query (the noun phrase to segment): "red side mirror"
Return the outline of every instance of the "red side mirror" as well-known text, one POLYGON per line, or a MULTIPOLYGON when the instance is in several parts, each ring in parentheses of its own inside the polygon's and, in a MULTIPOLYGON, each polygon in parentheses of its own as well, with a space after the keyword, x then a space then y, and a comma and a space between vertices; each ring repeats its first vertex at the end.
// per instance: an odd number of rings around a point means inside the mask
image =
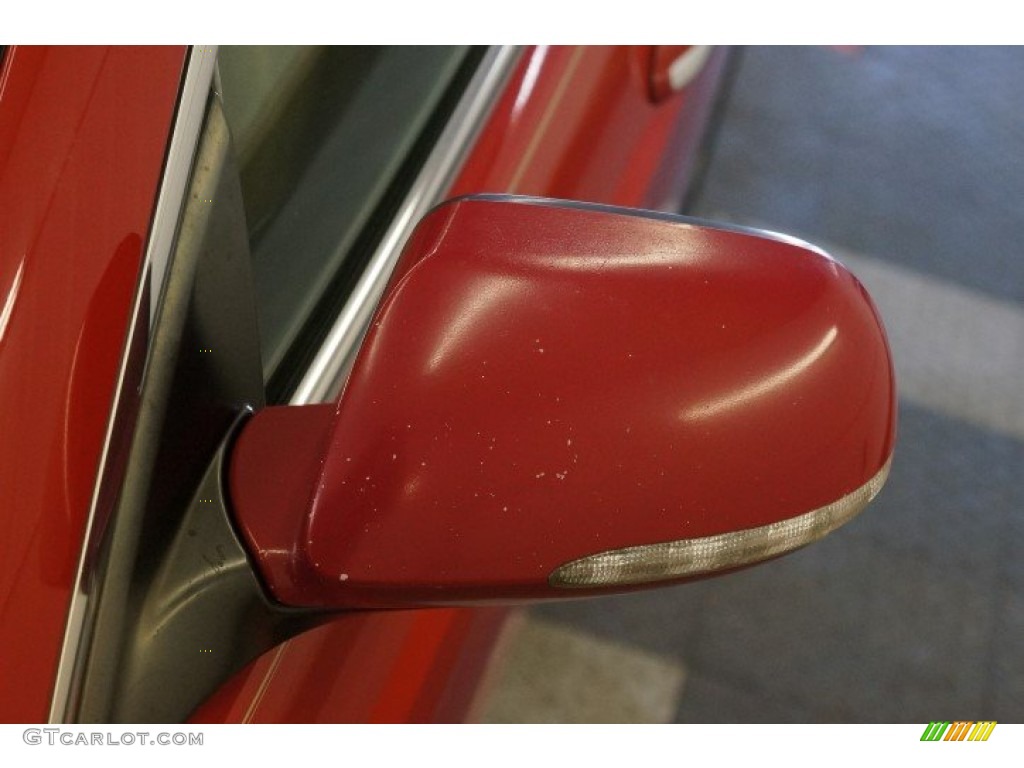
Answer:
POLYGON ((239 526, 273 595, 284 604, 330 608, 403 606, 574 596, 684 579, 753 563, 811 543, 861 511, 885 481, 894 441, 895 397, 892 364, 880 320, 864 288, 841 265, 811 246, 778 235, 703 225, 680 217, 527 198, 476 197, 451 201, 425 216, 407 247, 337 405, 267 408, 254 416, 237 440, 230 466, 230 493, 239 526))

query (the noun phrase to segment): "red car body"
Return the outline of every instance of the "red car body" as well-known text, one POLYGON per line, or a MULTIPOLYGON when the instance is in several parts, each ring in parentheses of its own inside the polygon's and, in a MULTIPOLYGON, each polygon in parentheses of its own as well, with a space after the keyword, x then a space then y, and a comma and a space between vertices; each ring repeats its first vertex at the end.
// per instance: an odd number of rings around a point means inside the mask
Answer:
MULTIPOLYGON (((0 543, 0 721, 44 722, 50 715, 75 579, 114 401, 126 335, 189 56, 188 48, 10 48, 4 52, 0 82, 0 543)), ((667 94, 661 70, 667 52, 644 47, 540 47, 521 50, 445 197, 476 192, 507 192, 647 208, 679 206, 723 71, 725 52, 713 52, 683 89, 667 94)), ((468 717, 505 616, 504 608, 352 613, 283 643, 248 665, 192 715, 195 722, 458 722, 468 717)))

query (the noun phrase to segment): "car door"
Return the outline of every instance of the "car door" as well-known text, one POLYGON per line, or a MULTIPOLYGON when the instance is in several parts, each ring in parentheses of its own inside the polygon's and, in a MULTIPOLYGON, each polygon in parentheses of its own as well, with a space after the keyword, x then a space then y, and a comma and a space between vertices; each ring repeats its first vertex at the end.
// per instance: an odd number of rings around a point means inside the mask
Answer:
MULTIPOLYGON (((708 56, 676 93, 664 98, 651 90, 657 52, 646 48, 571 48, 336 51, 223 51, 218 78, 216 49, 197 47, 190 50, 7 52, 3 100, 6 115, 18 98, 52 111, 30 117, 64 129, 39 135, 65 141, 70 164, 51 166, 50 196, 68 171, 79 174, 67 193, 82 196, 90 178, 104 199, 132 199, 131 219, 103 232, 135 231, 116 248, 82 244, 90 274, 62 274, 59 243, 45 257, 51 277, 4 250, 10 326, 0 362, 35 359, 46 305, 26 310, 20 294, 45 296, 65 322, 48 343, 60 347, 59 386, 23 413, 64 413, 38 446, 11 442, 7 498, 18 500, 4 518, 18 562, 37 557, 40 569, 7 573, 3 648, 18 649, 31 663, 5 672, 28 692, 9 710, 11 719, 40 719, 55 675, 50 717, 75 717, 83 657, 103 650, 90 597, 110 555, 108 520, 123 489, 128 437, 138 422, 144 372, 177 254, 190 219, 178 222, 187 183, 204 169, 195 160, 211 91, 222 102, 235 147, 256 298, 260 373, 269 402, 309 403, 329 399, 339 387, 402 243, 421 214, 446 197, 471 192, 514 192, 647 207, 678 205, 721 70, 723 55, 708 56), (81 138, 92 122, 75 123, 53 92, 66 78, 86 78, 79 92, 92 95, 76 108, 96 124, 105 155, 81 138), (66 521, 37 492, 53 485, 54 465, 63 469, 66 521), (44 618, 21 631, 26 602, 40 605, 44 618), (119 109, 131 118, 112 130, 105 120, 119 109), (89 488, 98 461, 101 474, 87 518, 89 488), (112 402, 113 413, 104 448, 101 437, 112 402), (36 283, 46 278, 59 288, 50 293, 36 283), (120 379, 115 380, 118 350, 124 348, 120 379), (167 151, 159 193, 156 176, 167 151)), ((227 681, 192 715, 196 721, 451 721, 468 717, 505 615, 503 609, 441 610, 348 614, 272 646, 227 681)), ((6 140, 29 187, 40 185, 23 132, 6 140)), ((192 483, 174 462, 161 469, 167 488, 192 483)), ((8 373, 3 382, 19 382, 4 403, 23 401, 25 380, 8 373)), ((16 163, 9 161, 3 189, 15 201, 16 163)), ((32 429, 12 422, 7 428, 31 441, 32 429)), ((194 354, 217 355, 221 350, 200 346, 194 354)), ((63 157, 45 146, 35 153, 63 157)))

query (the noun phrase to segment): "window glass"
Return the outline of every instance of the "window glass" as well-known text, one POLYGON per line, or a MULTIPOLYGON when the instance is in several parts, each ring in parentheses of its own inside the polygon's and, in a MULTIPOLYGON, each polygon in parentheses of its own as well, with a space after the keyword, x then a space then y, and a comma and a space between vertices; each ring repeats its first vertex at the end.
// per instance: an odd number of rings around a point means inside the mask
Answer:
POLYGON ((334 276, 344 269, 356 239, 367 227, 383 224, 372 220, 421 134, 467 57, 466 47, 221 47, 218 61, 221 94, 238 155, 253 261, 265 379, 271 376, 304 327, 334 276))

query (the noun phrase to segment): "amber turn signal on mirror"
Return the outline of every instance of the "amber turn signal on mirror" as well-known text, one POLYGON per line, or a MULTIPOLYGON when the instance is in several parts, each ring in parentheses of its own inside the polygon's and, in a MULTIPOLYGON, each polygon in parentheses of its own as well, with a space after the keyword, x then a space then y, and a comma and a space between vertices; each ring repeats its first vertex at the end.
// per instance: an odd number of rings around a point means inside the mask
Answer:
POLYGON ((270 593, 283 604, 324 608, 390 607, 580 596, 675 581, 751 564, 809 544, 857 514, 880 489, 888 470, 894 441, 895 395, 891 358, 881 322, 864 288, 844 267, 813 246, 779 235, 717 226, 668 215, 528 198, 483 196, 453 200, 428 214, 411 238, 336 405, 264 408, 243 428, 230 461, 229 491, 236 521, 270 593))

